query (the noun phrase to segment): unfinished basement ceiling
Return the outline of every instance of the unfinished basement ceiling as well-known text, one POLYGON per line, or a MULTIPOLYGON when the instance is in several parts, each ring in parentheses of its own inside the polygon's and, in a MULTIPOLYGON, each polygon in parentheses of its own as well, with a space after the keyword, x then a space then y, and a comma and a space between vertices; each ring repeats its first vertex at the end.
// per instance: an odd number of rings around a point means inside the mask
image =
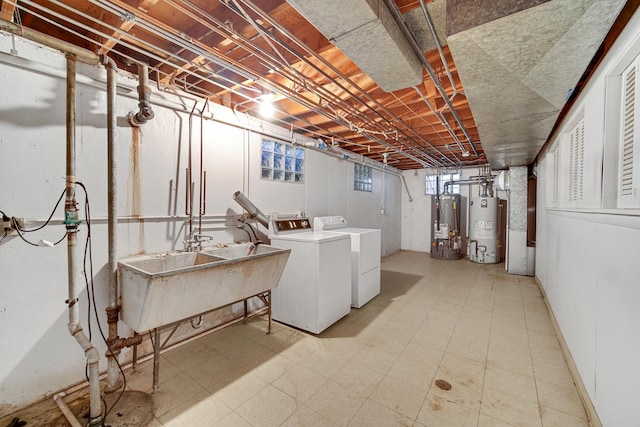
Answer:
POLYGON ((275 93, 275 116, 269 120, 294 131, 381 162, 386 156, 390 165, 400 169, 445 168, 490 164, 495 168, 529 164, 545 141, 562 108, 567 91, 576 85, 625 1, 619 0, 484 1, 470 0, 438 0, 431 2, 411 0, 218 0, 2 0, 1 18, 115 59, 120 69, 136 73, 136 62, 149 63, 155 90, 180 90, 234 109, 239 114, 257 115, 263 93, 275 93))

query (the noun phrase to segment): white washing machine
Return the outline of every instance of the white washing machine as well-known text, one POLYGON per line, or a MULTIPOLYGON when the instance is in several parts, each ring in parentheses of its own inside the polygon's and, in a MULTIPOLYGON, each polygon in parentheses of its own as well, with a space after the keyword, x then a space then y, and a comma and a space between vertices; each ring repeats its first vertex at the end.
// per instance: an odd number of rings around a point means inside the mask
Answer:
POLYGON ((351 304, 351 286, 350 241, 348 235, 321 231, 313 232, 308 218, 296 218, 284 220, 273 220, 271 224, 271 244, 284 249, 291 249, 290 256, 279 283, 272 291, 272 316, 274 320, 299 328, 312 333, 318 334, 349 313, 351 304))
POLYGON ((344 217, 339 216, 314 217, 314 231, 328 231, 350 235, 351 241, 351 306, 357 308, 361 307, 380 293, 381 234, 381 230, 377 229, 357 228, 349 227, 344 217))

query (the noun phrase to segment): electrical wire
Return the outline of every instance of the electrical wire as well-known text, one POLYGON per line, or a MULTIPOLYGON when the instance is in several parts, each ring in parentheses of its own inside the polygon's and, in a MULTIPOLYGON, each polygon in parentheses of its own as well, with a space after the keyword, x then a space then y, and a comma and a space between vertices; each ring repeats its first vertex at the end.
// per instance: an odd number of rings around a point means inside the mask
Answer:
POLYGON ((246 223, 249 227, 249 228, 253 234, 255 240, 253 241, 258 241, 257 234, 255 230, 251 224, 247 223, 246 223))
POLYGON ((65 194, 66 190, 65 188, 60 196, 50 215, 44 224, 36 228, 27 230, 28 229, 20 228, 21 232, 27 233, 37 231, 47 226, 50 222, 65 194))
MULTIPOLYGON (((106 337, 102 329, 99 319, 95 297, 95 290, 93 265, 91 231, 91 221, 90 206, 88 192, 84 184, 80 182, 75 183, 83 189, 85 196, 85 221, 87 225, 87 236, 85 242, 83 269, 84 274, 88 300, 88 322, 89 340, 91 340, 91 323, 90 319, 91 311, 91 306, 93 306, 93 311, 100 334, 109 351, 116 362, 123 379, 122 389, 118 397, 106 411, 103 419, 103 423, 109 414, 122 397, 126 388, 126 377, 122 367, 118 359, 109 345, 106 337), (87 273, 87 260, 89 263, 89 270, 87 273)), ((106 403, 103 398, 103 402, 106 409, 106 403)))

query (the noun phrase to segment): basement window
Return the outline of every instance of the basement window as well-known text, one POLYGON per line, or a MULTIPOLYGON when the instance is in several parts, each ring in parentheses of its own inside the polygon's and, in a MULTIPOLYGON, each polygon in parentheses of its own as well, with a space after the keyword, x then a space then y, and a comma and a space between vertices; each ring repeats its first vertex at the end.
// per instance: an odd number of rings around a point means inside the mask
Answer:
POLYGON ((354 190, 368 192, 372 192, 372 168, 369 166, 361 164, 354 164, 354 190))
POLYGON ((304 170, 305 152, 303 148, 296 147, 292 145, 267 139, 263 139, 261 145, 261 178, 267 180, 294 183, 304 183, 304 170))
MULTIPOLYGON (((444 194, 444 184, 451 181, 455 182, 460 180, 460 173, 454 173, 452 174, 446 174, 426 175, 426 187, 425 194, 429 195, 444 194), (439 189, 438 186, 438 181, 439 183, 439 189)), ((449 193, 460 194, 460 184, 453 184, 448 186, 449 193)))

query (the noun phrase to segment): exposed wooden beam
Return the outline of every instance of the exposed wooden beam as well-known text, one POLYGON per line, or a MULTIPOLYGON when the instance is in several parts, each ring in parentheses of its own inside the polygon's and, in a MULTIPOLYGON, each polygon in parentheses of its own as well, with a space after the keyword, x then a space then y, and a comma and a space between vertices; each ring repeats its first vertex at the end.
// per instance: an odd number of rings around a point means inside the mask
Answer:
POLYGON ((0 12, 0 17, 4 20, 12 22, 15 9, 15 3, 6 0, 2 2, 2 4, 0 12))
MULTIPOLYGON (((107 22, 114 26, 119 28, 119 30, 112 33, 110 38, 105 41, 97 53, 101 55, 106 54, 117 44, 117 40, 119 40, 135 26, 135 21, 133 20, 127 21, 112 15, 107 20, 113 22, 107 22), (122 21, 118 26, 118 20, 122 21)), ((146 13, 160 0, 139 0, 137 7, 140 10, 146 13)))

